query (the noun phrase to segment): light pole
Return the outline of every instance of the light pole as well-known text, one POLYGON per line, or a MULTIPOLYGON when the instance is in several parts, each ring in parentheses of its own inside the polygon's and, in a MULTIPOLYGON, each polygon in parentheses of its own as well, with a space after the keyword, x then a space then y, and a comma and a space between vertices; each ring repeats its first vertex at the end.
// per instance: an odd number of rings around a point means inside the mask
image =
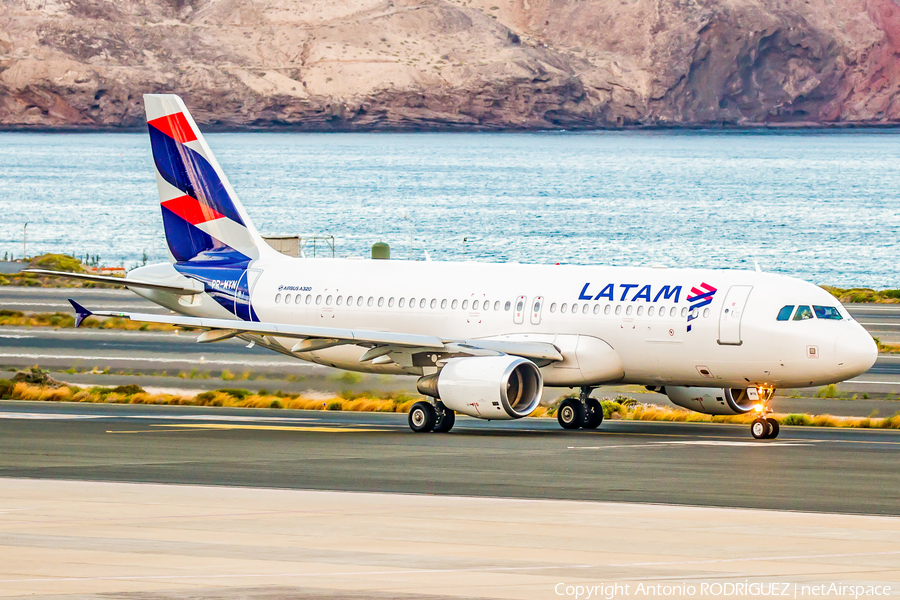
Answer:
POLYGON ((23 228, 23 261, 27 259, 27 227, 29 223, 27 221, 23 228))

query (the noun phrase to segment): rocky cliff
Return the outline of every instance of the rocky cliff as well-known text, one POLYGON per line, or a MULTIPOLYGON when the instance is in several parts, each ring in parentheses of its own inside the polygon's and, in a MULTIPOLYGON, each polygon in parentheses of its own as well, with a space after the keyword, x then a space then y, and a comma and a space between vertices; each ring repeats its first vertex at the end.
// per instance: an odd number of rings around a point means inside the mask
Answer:
POLYGON ((900 123, 900 0, 145 0, 5 0, 0 8, 0 128, 117 128, 143 125, 142 92, 181 93, 199 122, 227 128, 398 129, 593 128, 640 125, 879 124, 900 123))

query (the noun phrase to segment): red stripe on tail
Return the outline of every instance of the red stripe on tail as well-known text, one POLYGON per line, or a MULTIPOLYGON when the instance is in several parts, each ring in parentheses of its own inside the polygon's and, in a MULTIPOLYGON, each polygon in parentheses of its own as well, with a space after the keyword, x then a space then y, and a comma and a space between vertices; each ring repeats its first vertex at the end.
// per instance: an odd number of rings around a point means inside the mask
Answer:
POLYGON ((191 224, 196 225, 224 217, 221 213, 201 203, 197 200, 187 195, 186 195, 160 203, 161 205, 191 224))
POLYGON ((196 140, 197 137, 191 127, 183 113, 175 113, 149 121, 147 123, 168 136, 183 144, 196 140))

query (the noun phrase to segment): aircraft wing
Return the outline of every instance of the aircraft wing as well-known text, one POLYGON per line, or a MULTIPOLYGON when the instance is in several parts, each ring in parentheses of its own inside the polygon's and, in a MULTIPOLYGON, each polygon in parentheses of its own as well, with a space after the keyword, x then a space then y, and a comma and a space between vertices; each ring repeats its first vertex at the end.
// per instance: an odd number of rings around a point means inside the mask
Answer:
POLYGON ((560 361, 564 359, 557 348, 550 343, 489 340, 447 339, 429 335, 274 323, 142 313, 109 312, 103 311, 92 312, 70 298, 71 303, 77 314, 76 327, 80 326, 84 319, 91 315, 128 319, 134 321, 167 324, 208 330, 198 338, 198 342, 212 342, 224 340, 245 333, 299 339, 290 351, 295 352, 313 351, 335 346, 350 344, 367 346, 371 349, 360 358, 362 362, 376 359, 395 350, 417 350, 453 354, 508 354, 537 360, 560 361))
POLYGON ((157 290, 171 292, 184 295, 193 295, 203 293, 204 289, 203 285, 196 281, 198 287, 186 287, 155 283, 148 282, 126 278, 98 275, 74 273, 39 269, 24 269, 23 273, 31 273, 52 276, 62 277, 109 284, 124 286, 131 288, 140 288, 157 290))

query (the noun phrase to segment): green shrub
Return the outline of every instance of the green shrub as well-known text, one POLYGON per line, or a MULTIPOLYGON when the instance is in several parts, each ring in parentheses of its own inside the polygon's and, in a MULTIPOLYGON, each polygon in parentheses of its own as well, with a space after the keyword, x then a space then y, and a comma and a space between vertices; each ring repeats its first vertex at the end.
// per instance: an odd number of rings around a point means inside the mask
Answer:
POLYGON ((138 385, 134 384, 128 384, 126 385, 121 385, 114 388, 111 392, 126 395, 132 395, 140 393, 146 393, 144 389, 138 385))
POLYGON ((837 394, 836 384, 829 384, 818 391, 816 395, 817 398, 835 398, 837 394))
POLYGON ((326 406, 326 410, 331 411, 343 411, 343 405, 342 401, 336 400, 334 401, 328 402, 326 406))
POLYGON ((781 419, 781 424, 788 426, 794 425, 799 426, 808 426, 812 424, 812 420, 809 415, 799 414, 790 414, 781 419))
POLYGON ((61 271, 77 273, 84 273, 85 271, 80 261, 76 258, 60 254, 45 254, 33 258, 30 263, 32 267, 57 271, 61 271))
POLYGON ((4 379, 0 379, 0 398, 6 399, 11 397, 11 394, 15 384, 11 381, 4 379))
MULTIPOLYGON (((226 394, 235 398, 239 400, 242 400, 248 396, 252 395, 251 391, 244 389, 240 389, 224 388, 216 390, 219 393, 226 394)), ((205 392, 211 394, 213 392, 205 392)))

